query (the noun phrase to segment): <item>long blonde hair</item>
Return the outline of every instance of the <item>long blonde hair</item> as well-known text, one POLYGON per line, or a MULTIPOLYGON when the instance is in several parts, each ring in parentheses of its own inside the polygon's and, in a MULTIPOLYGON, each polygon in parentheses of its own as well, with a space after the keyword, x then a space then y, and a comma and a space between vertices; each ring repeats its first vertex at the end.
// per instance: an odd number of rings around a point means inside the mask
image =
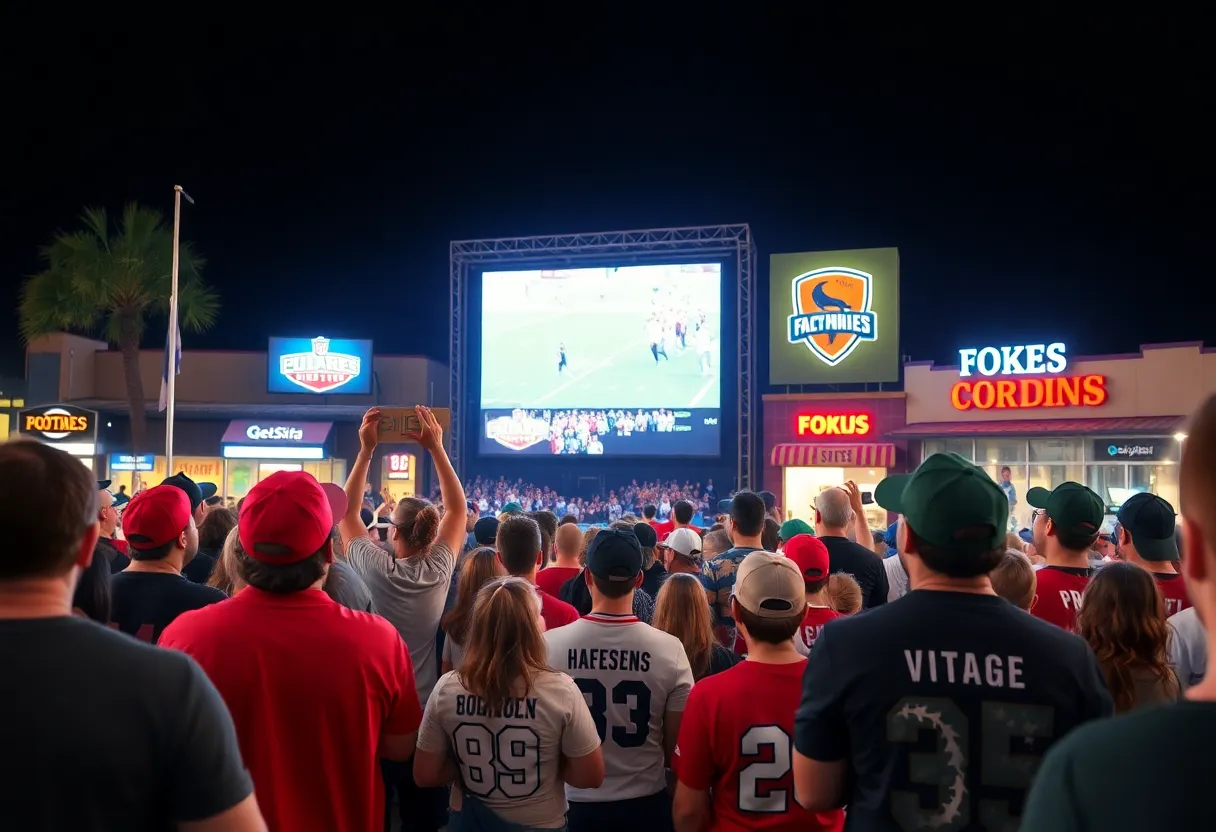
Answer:
POLYGON ((479 589, 464 644, 461 667, 457 672, 464 687, 483 701, 492 714, 507 700, 528 694, 537 675, 554 672, 548 666, 548 651, 543 637, 540 610, 541 600, 535 588, 525 578, 506 577, 493 580, 479 589))
POLYGON ((226 537, 219 556, 206 585, 220 590, 231 597, 247 586, 239 577, 236 567, 236 548, 238 541, 238 527, 233 527, 226 537))
POLYGON ((456 599, 452 608, 443 618, 441 623, 445 632, 456 644, 463 645, 468 632, 479 591, 487 582, 505 574, 505 570, 498 558, 496 551, 489 547, 482 547, 471 552, 464 565, 459 576, 456 599))
POLYGON ((710 665, 713 640, 712 624, 703 586, 696 576, 686 573, 672 573, 665 581, 657 596, 652 626, 676 637, 684 647, 696 681, 707 675, 710 665))

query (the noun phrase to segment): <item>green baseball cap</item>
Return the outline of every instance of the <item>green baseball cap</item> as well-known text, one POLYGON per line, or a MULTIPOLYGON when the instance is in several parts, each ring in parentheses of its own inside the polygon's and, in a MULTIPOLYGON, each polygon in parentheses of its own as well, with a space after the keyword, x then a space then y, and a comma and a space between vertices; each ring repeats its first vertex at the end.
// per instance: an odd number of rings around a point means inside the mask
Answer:
POLYGON ((961 456, 951 453, 937 453, 930 456, 912 473, 887 476, 879 483, 874 492, 875 502, 883 508, 902 515, 917 537, 941 550, 962 556, 979 555, 1003 546, 1008 522, 1009 503, 1006 496, 986 472, 961 456), (961 528, 991 526, 991 535, 960 537, 956 534, 961 528))
POLYGON ((507 503, 502 507, 501 514, 519 514, 523 513, 522 505, 518 502, 512 501, 507 503))
POLYGON ((1053 523, 1079 537, 1090 537, 1098 534, 1105 518, 1105 505, 1099 495, 1079 483, 1067 481, 1050 490, 1040 487, 1031 488, 1026 493, 1026 502, 1033 507, 1045 510, 1053 523))
POLYGON ((781 524, 778 536, 780 540, 787 541, 799 534, 808 534, 814 536, 814 529, 806 521, 799 519, 790 519, 781 524))

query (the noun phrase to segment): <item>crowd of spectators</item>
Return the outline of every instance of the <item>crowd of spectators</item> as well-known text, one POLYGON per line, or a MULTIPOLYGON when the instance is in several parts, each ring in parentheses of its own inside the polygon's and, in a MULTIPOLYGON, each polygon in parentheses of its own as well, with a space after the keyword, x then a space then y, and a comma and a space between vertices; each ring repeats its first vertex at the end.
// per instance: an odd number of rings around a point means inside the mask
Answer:
MULTIPOLYGON (((644 506, 654 505, 660 522, 668 519, 676 502, 682 499, 692 503, 697 512, 707 516, 725 494, 719 495, 712 479, 701 482, 671 480, 639 483, 636 479, 625 485, 609 490, 607 494, 588 497, 563 494, 551 487, 525 482, 523 478, 514 479, 485 477, 478 475, 468 484, 467 491, 469 503, 476 505, 479 516, 497 515, 514 502, 523 511, 550 510, 560 517, 571 515, 586 523, 613 522, 628 514, 642 515, 644 506)), ((439 500, 438 491, 430 495, 432 500, 439 500)))

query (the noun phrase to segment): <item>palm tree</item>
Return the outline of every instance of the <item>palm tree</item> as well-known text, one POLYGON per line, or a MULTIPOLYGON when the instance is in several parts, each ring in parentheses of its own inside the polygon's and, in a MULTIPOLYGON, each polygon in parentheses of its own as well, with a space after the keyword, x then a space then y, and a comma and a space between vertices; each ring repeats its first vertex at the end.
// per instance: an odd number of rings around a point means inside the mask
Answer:
MULTIPOLYGON (((71 232, 57 232, 51 244, 40 251, 47 268, 26 281, 22 289, 19 312, 21 334, 27 343, 34 337, 58 331, 74 331, 86 334, 99 334, 121 350, 130 418, 132 451, 136 453, 146 451, 146 407, 139 365, 139 349, 150 315, 167 318, 171 286, 172 230, 158 211, 128 203, 113 234, 104 208, 86 208, 81 218, 84 228, 71 232)), ((219 305, 217 296, 201 281, 200 272, 205 262, 188 243, 181 243, 179 266, 179 318, 182 331, 203 331, 214 323, 219 305)))

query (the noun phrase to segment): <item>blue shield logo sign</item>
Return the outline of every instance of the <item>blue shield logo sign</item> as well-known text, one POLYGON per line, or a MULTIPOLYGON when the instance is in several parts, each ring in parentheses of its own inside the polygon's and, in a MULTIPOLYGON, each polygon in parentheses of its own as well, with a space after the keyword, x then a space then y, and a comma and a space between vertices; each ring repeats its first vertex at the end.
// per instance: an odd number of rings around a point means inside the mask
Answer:
POLYGON ((845 267, 835 266, 809 271, 794 278, 791 285, 793 314, 788 319, 788 339, 790 343, 805 343, 814 355, 829 366, 836 366, 848 358, 860 342, 878 340, 877 315, 871 310, 873 277, 870 273, 845 267))

